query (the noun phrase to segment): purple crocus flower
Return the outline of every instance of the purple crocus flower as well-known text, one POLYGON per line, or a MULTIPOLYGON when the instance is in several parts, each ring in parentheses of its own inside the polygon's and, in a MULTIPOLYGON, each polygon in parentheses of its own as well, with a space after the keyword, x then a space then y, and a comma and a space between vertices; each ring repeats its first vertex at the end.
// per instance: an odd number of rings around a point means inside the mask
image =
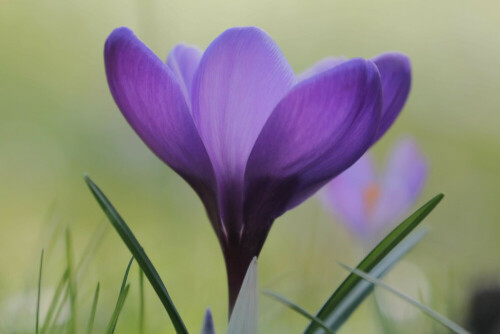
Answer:
POLYGON ((188 182, 201 198, 222 248, 227 268, 230 305, 232 309, 250 260, 259 254, 274 220, 312 195, 327 182, 354 163, 391 125, 406 100, 410 85, 410 70, 408 58, 398 54, 383 55, 373 60, 356 59, 348 60, 299 82, 277 45, 263 30, 253 27, 229 29, 216 38, 203 53, 197 48, 179 44, 170 53, 166 62, 162 61, 127 28, 119 28, 112 32, 105 45, 105 64, 109 87, 117 105, 131 126, 154 153, 188 182))
POLYGON ((406 215, 418 198, 426 181, 428 168, 426 160, 420 151, 415 141, 407 138, 399 142, 392 151, 383 174, 377 173, 371 153, 367 153, 352 166, 325 186, 322 195, 323 202, 329 210, 343 222, 360 240, 369 246, 373 240, 399 219, 406 215))

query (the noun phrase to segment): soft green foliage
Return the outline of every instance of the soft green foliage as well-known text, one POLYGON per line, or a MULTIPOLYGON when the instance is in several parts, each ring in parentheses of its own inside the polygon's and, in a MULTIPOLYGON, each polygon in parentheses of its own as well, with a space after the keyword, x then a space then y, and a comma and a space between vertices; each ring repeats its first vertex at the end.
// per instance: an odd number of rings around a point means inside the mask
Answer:
POLYGON ((44 255, 44 251, 42 248, 40 259, 39 273, 38 280, 37 300, 36 307, 36 319, 35 330, 35 334, 39 334, 39 329, 40 305, 41 291, 42 277, 43 261, 44 255))
MULTIPOLYGON (((269 291, 264 291, 267 295, 284 304, 305 317, 311 321, 307 331, 313 331, 322 330, 327 333, 334 333, 353 311, 371 291, 372 284, 377 284, 404 298, 450 329, 459 334, 468 334, 463 329, 438 313, 383 283, 378 279, 423 238, 427 231, 421 231, 410 236, 408 235, 435 207, 444 196, 438 195, 423 206, 386 236, 361 262, 358 268, 370 268, 373 275, 369 275, 358 269, 353 269, 344 265, 347 269, 352 271, 351 275, 345 280, 328 301, 334 300, 337 304, 327 312, 323 311, 325 307, 315 317, 303 308, 284 297, 269 291)), ((257 302, 258 280, 257 260, 255 257, 249 267, 228 325, 228 334, 256 334, 258 321, 257 302)), ((154 279, 150 281, 151 285, 162 284, 156 270, 124 221, 116 210, 105 196, 89 177, 85 177, 86 182, 118 233, 134 255, 138 255, 144 267, 154 279)), ((76 331, 77 307, 76 281, 73 281, 72 271, 73 263, 71 234, 67 228, 65 236, 66 258, 66 269, 59 285, 63 286, 67 280, 66 298, 69 294, 71 315, 66 325, 52 329, 70 334, 76 331)), ((134 258, 132 256, 128 264, 121 284, 117 301, 106 329, 106 334, 113 334, 130 289, 130 285, 127 281, 134 258)), ((139 330, 142 331, 144 326, 144 298, 143 271, 139 270, 139 330)), ((93 297, 90 315, 87 325, 87 334, 91 334, 93 329, 99 295, 100 285, 98 284, 93 297)), ((38 334, 39 311, 42 271, 44 251, 41 252, 37 301, 36 328, 38 334)), ((55 292, 57 296, 51 303, 56 304, 61 292, 55 292)), ((59 314, 61 305, 64 305, 65 297, 56 312, 55 320, 59 314)), ((166 296, 158 294, 161 301, 166 296)), ((79 263, 85 263, 85 255, 79 263)), ((168 305, 175 310, 174 304, 168 305)), ((63 289, 58 287, 59 291, 63 289)))
POLYGON ((118 320, 119 316, 124 304, 127 297, 129 288, 129 284, 127 284, 127 281, 130 269, 133 262, 134 258, 132 257, 127 266, 122 282, 119 293, 118 298, 114 311, 110 320, 107 327, 106 334, 113 334, 115 330, 118 320))
POLYGON ((140 269, 139 272, 139 334, 143 334, 145 330, 145 303, 144 282, 144 273, 142 269, 140 269))
MULTIPOLYGON (((405 220, 390 233, 361 261, 357 267, 360 270, 368 272, 372 271, 408 234, 414 230, 437 205, 445 195, 439 194, 433 198, 405 220)), ((349 306, 345 307, 347 310, 344 315, 339 318, 339 320, 332 324, 329 323, 330 317, 337 309, 350 295, 363 280, 358 276, 351 273, 335 291, 315 316, 319 319, 328 323, 330 328, 338 328, 350 314, 351 310, 349 306)), ((314 322, 310 323, 305 332, 306 334, 313 333, 319 328, 314 322)), ((359 304, 358 298, 353 298, 350 302, 359 304)))
MULTIPOLYGON (((70 293, 70 287, 69 282, 70 276, 70 272, 71 252, 70 254, 71 242, 70 236, 68 228, 66 229, 65 241, 66 251, 66 267, 57 285, 53 296, 49 304, 45 318, 40 333, 45 333, 50 334, 57 330, 62 330, 61 326, 57 326, 56 324, 64 307, 67 303, 70 293)), ((101 241, 104 234, 104 230, 105 225, 100 224, 96 229, 91 237, 84 250, 83 254, 76 267, 77 278, 82 275, 85 268, 101 241)), ((73 313, 71 317, 76 317, 73 313)), ((55 232, 53 236, 58 235, 55 232)), ((56 240, 54 236, 54 244, 56 240)))
MULTIPOLYGON (((71 241, 69 230, 67 230, 65 239, 67 252, 66 253, 66 270, 60 282, 60 291, 66 286, 66 293, 60 301, 61 293, 56 292, 50 306, 50 311, 46 317, 44 327, 47 333, 60 333, 69 334, 77 332, 76 328, 76 318, 78 317, 77 306, 80 303, 75 292, 71 301, 71 289, 76 290, 76 281, 71 281, 69 273, 72 266, 71 241), (67 321, 62 325, 57 325, 56 322, 60 315, 63 307, 66 303, 69 297, 70 314, 67 321), (74 287, 70 286, 74 283, 74 287)), ((130 287, 127 283, 128 275, 133 261, 133 257, 129 262, 120 287, 118 299, 107 326, 106 334, 113 334, 115 330, 117 322, 126 300, 130 287)), ((86 327, 86 334, 92 334, 97 310, 97 306, 99 298, 100 288, 100 284, 98 283, 93 296, 90 313, 86 327)), ((38 284, 37 312, 36 315, 36 328, 35 332, 38 333, 39 312, 41 283, 41 277, 44 251, 42 250, 40 265, 40 272, 38 284)))
POLYGON ((106 334, 113 334, 115 330, 118 319, 127 298, 130 286, 128 283, 124 288, 125 289, 121 290, 114 310, 110 320, 107 327, 106 334))
MULTIPOLYGON (((433 198, 405 220, 383 239, 365 258, 357 267, 364 270, 372 271, 379 277, 392 267, 397 261, 422 239, 425 233, 421 233, 403 242, 408 235, 418 226, 444 197, 441 193, 433 198)), ((308 312, 280 296, 271 293, 267 293, 311 320, 305 333, 313 333, 320 328, 326 329, 328 333, 334 332, 328 328, 338 329, 352 312, 361 302, 370 291, 371 285, 367 286, 357 273, 351 273, 328 300, 316 316, 312 316, 308 312), (335 314, 341 306, 343 310, 339 315, 335 314), (335 315, 333 322, 331 315, 335 315)), ((156 270, 130 229, 107 198, 89 177, 85 175, 85 180, 96 199, 131 252, 140 259, 139 263, 162 301, 178 333, 187 331, 170 298, 156 270)), ((249 267, 228 325, 228 334, 234 334, 238 333, 253 334, 257 333, 257 290, 258 284, 257 261, 255 257, 249 267)), ((133 258, 127 268, 120 292, 119 301, 115 309, 115 314, 120 303, 125 302, 122 294, 133 258)), ((116 322, 108 324, 108 333, 113 334, 116 322)))
MULTIPOLYGON (((373 290, 373 286, 371 283, 364 281, 359 281, 356 285, 339 303, 337 307, 329 313, 325 321, 332 330, 337 330, 341 327, 364 300, 373 290)), ((370 272, 373 275, 380 278, 384 276, 396 263, 419 243, 427 233, 427 230, 419 230, 409 235, 398 244, 382 259, 376 265, 370 272)))
POLYGON ((99 299, 100 285, 98 282, 94 295, 88 323, 87 328, 87 334, 92 334, 97 307, 98 301, 99 299))
POLYGON ((187 330, 165 287, 157 271, 149 259, 144 250, 128 226, 107 198, 89 177, 85 175, 85 180, 95 198, 126 245, 135 258, 159 297, 167 312, 177 333, 187 333, 187 330))
MULTIPOLYGON (((296 304, 281 296, 270 291, 265 291, 266 294, 283 303, 292 309, 309 319, 311 322, 305 332, 310 333, 325 331, 330 334, 333 330, 337 331, 352 313, 368 295, 372 291, 373 283, 357 279, 355 273, 351 273, 348 277, 334 293, 320 311, 317 316, 310 315, 307 311, 296 304)), ((365 258, 358 266, 358 268, 362 267, 369 268, 372 277, 378 278, 382 276, 391 268, 419 242, 423 239, 427 232, 425 229, 409 235, 437 205, 443 197, 443 195, 437 195, 422 207, 404 221, 383 239, 365 258)))
POLYGON ((77 297, 77 292, 76 283, 74 279, 73 266, 72 244, 71 237, 69 229, 67 228, 65 242, 66 240, 66 260, 68 275, 68 287, 67 291, 69 292, 70 310, 71 315, 69 319, 68 325, 69 329, 69 334, 75 333, 77 325, 76 323, 77 319, 77 305, 76 301, 77 297))
POLYGON ((350 267, 344 264, 340 263, 341 266, 350 271, 354 274, 373 284, 374 284, 387 290, 408 302, 421 310, 430 317, 440 323, 447 328, 455 333, 460 334, 471 334, 452 321, 440 314, 418 301, 386 284, 380 280, 373 276, 358 269, 350 267))

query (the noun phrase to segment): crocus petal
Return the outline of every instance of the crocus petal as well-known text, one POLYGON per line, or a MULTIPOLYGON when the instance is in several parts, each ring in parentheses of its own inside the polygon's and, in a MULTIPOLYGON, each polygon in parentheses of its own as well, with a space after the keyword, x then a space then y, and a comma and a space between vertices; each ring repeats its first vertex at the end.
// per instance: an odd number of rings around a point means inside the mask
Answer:
POLYGON ((336 177, 323 188, 321 195, 321 199, 326 208, 334 215, 338 216, 339 221, 343 223, 356 234, 361 235, 369 228, 368 224, 370 220, 371 209, 374 209, 376 204, 376 198, 373 198, 373 203, 366 203, 371 200, 367 196, 371 190, 377 191, 378 183, 374 161, 372 156, 367 152, 356 163, 336 177))
POLYGON ((415 141, 408 139, 404 139, 398 144, 392 153, 387 166, 383 183, 381 187, 381 196, 374 217, 374 223, 380 227, 381 225, 394 223, 396 219, 399 219, 409 211, 416 201, 422 190, 427 177, 428 167, 427 162, 415 141))
POLYGON ((275 106, 294 83, 294 74, 276 43, 261 29, 253 27, 233 28, 224 32, 211 43, 202 57, 193 86, 193 116, 216 172, 231 177, 238 175, 242 178, 248 156, 261 129, 275 106))
POLYGON ((353 59, 298 84, 276 107, 262 131, 249 158, 245 179, 245 214, 249 223, 253 223, 252 229, 266 230, 265 218, 274 219, 285 211, 299 204, 310 196, 328 181, 350 166, 365 153, 372 143, 379 122, 382 103, 380 78, 376 67, 372 62, 361 59, 353 59))
POLYGON ((396 53, 386 53, 372 59, 377 66, 382 80, 383 94, 383 107, 382 116, 379 128, 377 132, 376 140, 378 140, 389 128, 394 122, 405 104, 409 94, 411 85, 411 66, 408 57, 402 54, 396 53))
POLYGON ((197 69, 203 52, 198 47, 183 44, 179 44, 172 49, 167 59, 167 65, 177 76, 180 82, 180 85, 185 98, 189 105, 191 104, 191 94, 193 77, 197 69))
POLYGON ((294 83, 294 73, 274 41, 262 30, 252 27, 246 28, 233 28, 224 32, 212 42, 204 53, 193 82, 193 118, 210 157, 217 177, 220 210, 223 223, 229 236, 238 237, 241 229, 241 220, 244 170, 249 154, 258 135, 272 110, 294 83))
POLYGON ((340 64, 347 60, 343 57, 328 57, 321 60, 303 72, 297 75, 297 81, 302 81, 310 78, 318 74, 328 70, 340 64))
POLYGON ((214 180, 212 165, 189 112, 188 107, 175 76, 171 70, 127 28, 118 28, 112 32, 106 42, 104 52, 106 72, 110 89, 116 103, 126 119, 139 136, 154 153, 189 182, 198 193, 204 202, 210 214, 214 214, 216 207, 215 203, 210 203, 214 180))

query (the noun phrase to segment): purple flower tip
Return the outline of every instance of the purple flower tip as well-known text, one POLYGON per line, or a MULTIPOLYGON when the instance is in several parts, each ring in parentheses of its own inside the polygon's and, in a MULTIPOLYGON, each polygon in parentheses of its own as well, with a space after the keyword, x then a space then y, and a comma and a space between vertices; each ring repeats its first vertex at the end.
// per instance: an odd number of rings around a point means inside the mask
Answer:
POLYGON ((197 48, 181 45, 174 48, 164 63, 127 28, 119 28, 113 31, 106 42, 104 56, 109 87, 117 105, 131 126, 154 153, 189 183, 201 198, 222 247, 228 272, 230 305, 234 303, 249 263, 260 251, 274 220, 286 211, 306 200, 327 182, 354 163, 387 129, 401 110, 409 90, 409 74, 400 70, 401 58, 383 55, 370 61, 360 59, 344 60, 310 74, 299 82, 278 46, 267 33, 256 27, 229 28, 213 41, 203 53, 197 48))
POLYGON ((214 322, 213 321, 212 313, 210 309, 211 308, 207 308, 204 319, 203 326, 201 332, 201 334, 215 334, 214 322))

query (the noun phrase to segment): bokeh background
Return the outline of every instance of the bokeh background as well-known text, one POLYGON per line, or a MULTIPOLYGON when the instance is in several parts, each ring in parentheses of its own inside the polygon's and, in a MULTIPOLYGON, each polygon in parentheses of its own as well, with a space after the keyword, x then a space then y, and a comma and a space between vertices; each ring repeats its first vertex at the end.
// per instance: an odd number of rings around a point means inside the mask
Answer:
MULTIPOLYGON (((469 292, 479 281, 495 280, 500 271, 500 217, 498 203, 500 196, 499 152, 500 136, 500 1, 405 0, 355 1, 271 1, 53 0, 1 0, 0 13, 0 297, 0 331, 13 332, 12 323, 32 331, 34 318, 10 305, 35 289, 40 248, 49 248, 44 279, 47 299, 64 267, 64 241, 50 242, 51 231, 71 228, 75 257, 80 257, 93 230, 103 221, 103 215, 83 182, 81 173, 88 172, 112 200, 148 251, 191 331, 198 332, 206 306, 211 306, 219 333, 225 329, 227 316, 226 275, 218 243, 194 191, 145 147, 118 111, 108 91, 103 66, 103 43, 110 32, 117 26, 130 26, 162 59, 177 42, 187 42, 204 48, 222 31, 232 26, 255 25, 267 31, 277 42, 297 73, 325 56, 370 57, 392 49, 406 53, 412 59, 414 80, 410 99, 395 126, 373 149, 381 164, 396 139, 409 134, 417 139, 431 164, 429 180, 419 204, 440 191, 447 197, 425 223, 432 230, 425 240, 394 269, 387 280, 463 325, 469 292)), ((280 292, 314 313, 347 274, 336 261, 355 265, 363 253, 345 229, 325 213, 316 197, 276 221, 259 260, 260 286, 280 292)), ((130 254, 110 227, 78 284, 81 326, 89 311, 92 291, 100 280, 102 301, 98 309, 97 324, 102 332, 114 304, 122 276, 130 254)), ((299 333, 308 321, 262 295, 260 307, 262 333, 299 333)), ((389 311, 393 329, 405 328, 405 333, 442 332, 438 326, 410 309, 400 316, 401 305, 379 293, 389 311)), ((367 300, 342 329, 341 333, 376 333, 382 330, 371 300, 367 300)), ((147 330, 151 333, 171 333, 173 328, 152 290, 147 286, 147 330)), ((138 276, 136 267, 131 272, 132 291, 116 333, 137 333, 138 276)))

